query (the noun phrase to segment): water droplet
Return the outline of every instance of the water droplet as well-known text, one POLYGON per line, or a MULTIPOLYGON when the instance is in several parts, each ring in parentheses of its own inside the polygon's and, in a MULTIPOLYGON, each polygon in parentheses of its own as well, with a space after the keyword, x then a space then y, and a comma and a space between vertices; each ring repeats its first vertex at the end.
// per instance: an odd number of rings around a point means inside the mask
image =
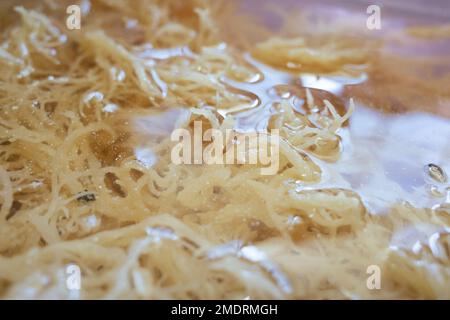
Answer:
POLYGON ((113 103, 109 103, 107 104, 103 107, 103 111, 108 113, 112 113, 118 110, 119 108, 120 107, 116 104, 113 103))
POLYGON ((92 229, 96 227, 100 224, 100 220, 102 220, 95 214, 91 214, 84 219, 84 223, 85 225, 88 229, 92 229))
POLYGON ((103 93, 96 91, 92 92, 88 92, 90 93, 86 94, 83 100, 85 103, 89 103, 91 100, 102 101, 104 97, 103 93))
POLYGON ((302 220, 299 216, 295 215, 296 216, 290 215, 287 220, 287 223, 289 227, 294 227, 292 226, 299 225, 302 221, 302 220))
POLYGON ((444 194, 440 189, 439 191, 439 187, 435 185, 431 185, 429 188, 429 193, 434 197, 435 197, 439 198, 444 196, 444 194))
POLYGON ((127 19, 125 23, 125 25, 127 29, 131 29, 137 27, 138 25, 138 21, 134 19, 127 19))
POLYGON ((30 184, 31 188, 35 189, 41 187, 43 185, 43 181, 41 180, 33 180, 30 184))
POLYGON ((62 35, 59 36, 58 41, 61 43, 66 43, 68 39, 67 35, 62 34, 62 35))
POLYGON ((431 164, 429 164, 425 166, 425 170, 432 179, 440 183, 445 183, 447 180, 447 176, 445 172, 444 172, 442 168, 435 164, 429 163, 431 164))
POLYGON ((39 109, 41 106, 40 102, 37 100, 33 100, 32 103, 32 107, 35 108, 39 109))

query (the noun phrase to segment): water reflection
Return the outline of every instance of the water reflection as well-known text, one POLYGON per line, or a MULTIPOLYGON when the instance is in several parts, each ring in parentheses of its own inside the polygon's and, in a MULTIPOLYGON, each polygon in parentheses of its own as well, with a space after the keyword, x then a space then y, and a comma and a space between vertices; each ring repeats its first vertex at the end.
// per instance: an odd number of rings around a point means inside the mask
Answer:
MULTIPOLYGON (((432 114, 421 112, 412 112, 400 114, 387 114, 367 107, 357 102, 357 106, 348 123, 338 131, 342 145, 342 154, 336 162, 325 161, 308 154, 322 169, 322 178, 320 183, 307 185, 308 188, 345 188, 358 192, 370 213, 378 214, 387 212, 394 204, 406 201, 416 207, 437 208, 446 211, 448 188, 445 172, 450 172, 450 121, 432 114), (430 169, 431 164, 437 166, 430 169)), ((252 98, 253 103, 217 110, 223 116, 232 115, 236 120, 235 129, 240 132, 265 131, 272 117, 277 114, 276 104, 282 100, 289 101, 297 112, 305 114, 306 88, 310 88, 320 107, 320 101, 324 99, 330 100, 341 115, 345 113, 347 97, 345 88, 349 86, 357 86, 368 79, 363 66, 354 66, 350 69, 337 74, 319 75, 309 73, 295 74, 268 67, 247 54, 244 58, 245 62, 260 72, 258 79, 250 82, 241 82, 225 77, 221 81, 230 88, 252 98)), ((138 118, 135 124, 139 131, 153 137, 167 137, 173 129, 181 125, 178 120, 186 121, 187 114, 181 109, 173 108, 158 115, 138 118)), ((166 58, 170 56, 189 55, 182 47, 169 52, 162 52, 148 49, 145 53, 145 58, 166 58)), ((136 154, 148 165, 152 165, 155 161, 147 149, 137 149, 136 154)))
POLYGON ((361 83, 367 80, 367 74, 363 72, 358 76, 356 77, 345 76, 343 75, 325 76, 321 76, 313 74, 304 74, 300 76, 301 84, 305 87, 325 90, 332 93, 336 95, 342 95, 345 85, 356 85, 361 83))
POLYGON ((343 143, 343 153, 340 159, 335 163, 321 163, 325 170, 323 183, 350 187, 360 194, 371 212, 382 212, 388 209, 392 204, 403 201, 407 201, 417 207, 431 207, 445 200, 445 198, 433 197, 431 193, 431 186, 423 166, 429 163, 437 163, 446 171, 450 170, 450 141, 446 138, 450 137, 450 122, 436 116, 419 112, 405 114, 391 115, 383 114, 358 104, 356 111, 351 118, 349 127, 341 129, 341 134, 343 143))
MULTIPOLYGON (((429 181, 429 173, 423 168, 429 164, 436 164, 445 172, 450 172, 450 121, 431 114, 420 112, 413 112, 401 114, 386 114, 357 103, 357 107, 350 120, 348 126, 344 126, 338 133, 342 139, 342 154, 338 161, 331 163, 310 155, 321 167, 323 172, 322 181, 318 184, 310 185, 309 188, 318 188, 331 187, 352 189, 360 194, 366 206, 371 213, 384 213, 395 203, 406 201, 414 206, 430 208, 444 202, 446 193, 432 192, 447 186, 438 186, 429 181)), ((281 99, 291 99, 294 108, 300 113, 301 102, 305 100, 303 87, 315 88, 319 94, 329 93, 338 103, 343 97, 345 86, 356 85, 365 81, 368 77, 362 70, 358 76, 342 75, 331 75, 321 76, 310 74, 291 74, 268 67, 247 56, 247 61, 260 70, 264 76, 261 81, 252 84, 233 81, 226 79, 227 84, 240 90, 250 92, 258 96, 259 102, 257 106, 233 115, 238 119, 236 128, 243 131, 264 130, 275 111, 271 105, 281 99)))

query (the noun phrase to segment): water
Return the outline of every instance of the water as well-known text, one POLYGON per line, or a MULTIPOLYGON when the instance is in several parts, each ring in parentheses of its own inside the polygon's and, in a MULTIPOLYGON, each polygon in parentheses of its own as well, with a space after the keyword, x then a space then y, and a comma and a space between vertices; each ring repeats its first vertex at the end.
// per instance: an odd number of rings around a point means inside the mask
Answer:
MULTIPOLYGON (((439 116, 419 111, 413 111, 406 113, 384 113, 356 101, 356 109, 347 124, 337 132, 341 139, 341 153, 337 161, 326 161, 308 152, 308 156, 323 170, 320 183, 306 185, 309 189, 320 188, 343 188, 353 190, 361 196, 366 207, 373 214, 386 213, 394 205, 405 201, 418 208, 434 208, 438 210, 448 210, 447 201, 447 177, 446 172, 450 172, 450 121, 439 116)), ((355 77, 330 75, 293 74, 277 70, 260 63, 247 54, 244 59, 261 73, 260 80, 252 83, 235 81, 228 78, 223 79, 224 83, 254 98, 252 104, 218 111, 224 115, 231 114, 236 118, 236 129, 241 132, 264 131, 267 127, 270 120, 277 112, 273 105, 282 100, 289 101, 299 114, 318 112, 322 110, 307 110, 305 87, 309 87, 317 105, 321 106, 320 100, 327 99, 331 101, 341 115, 345 113, 349 98, 344 95, 346 87, 362 85, 369 77, 363 72, 355 77)), ((151 135, 168 136, 182 113, 187 116, 182 109, 170 109, 160 114, 138 118, 135 124, 139 131, 147 131, 151 129, 151 135)), ((148 152, 137 149, 137 156, 147 158, 148 152)))
MULTIPOLYGON (((394 205, 405 201, 418 208, 430 208, 442 205, 447 194, 434 184, 444 184, 448 181, 445 172, 450 172, 450 121, 442 117, 420 111, 412 111, 405 113, 384 113, 356 101, 356 109, 349 121, 348 126, 344 126, 338 133, 342 140, 342 154, 336 162, 324 161, 310 154, 309 155, 322 169, 322 178, 320 183, 307 186, 311 188, 346 188, 357 192, 362 198, 364 203, 371 213, 385 213, 394 205)), ((363 72, 355 77, 330 75, 292 74, 274 69, 256 61, 247 54, 246 59, 263 74, 262 80, 255 83, 242 83, 226 79, 227 84, 244 92, 248 92, 257 96, 258 102, 254 107, 233 114, 237 119, 237 129, 243 131, 264 130, 275 113, 273 104, 283 99, 291 101, 295 110, 300 113, 305 113, 305 87, 309 87, 316 99, 327 99, 333 102, 340 114, 345 113, 345 106, 348 97, 343 94, 346 87, 364 83, 369 77, 363 72)))
POLYGON ((445 172, 442 168, 435 164, 429 163, 425 168, 426 171, 430 177, 434 180, 439 183, 443 183, 447 182, 447 176, 445 172))
MULTIPOLYGON (((440 76, 450 64, 445 54, 450 46, 443 46, 441 40, 434 42, 412 39, 400 31, 410 23, 404 16, 386 17, 384 33, 368 33, 355 27, 365 20, 364 12, 352 12, 351 19, 342 22, 342 15, 330 15, 329 25, 335 25, 338 31, 353 24, 353 30, 384 41, 384 46, 375 53, 383 55, 379 60, 388 61, 393 57, 406 59, 396 64, 377 64, 376 56, 365 66, 346 66, 346 70, 331 74, 318 74, 310 72, 288 73, 268 66, 254 59, 250 53, 243 54, 243 61, 255 69, 255 74, 248 82, 241 82, 226 76, 220 80, 231 88, 251 98, 252 103, 218 110, 222 116, 233 115, 236 119, 236 131, 265 131, 272 117, 278 113, 276 106, 282 100, 289 101, 299 114, 320 113, 325 109, 319 101, 326 99, 332 102, 339 114, 344 114, 350 97, 355 97, 356 109, 350 119, 337 133, 341 138, 341 154, 337 161, 321 159, 308 152, 308 156, 322 169, 321 183, 311 184, 307 188, 345 188, 357 192, 370 212, 376 214, 386 213, 394 204, 406 202, 418 208, 431 208, 447 212, 450 203, 448 178, 446 172, 450 172, 450 123, 448 109, 449 98, 442 95, 442 82, 424 75, 440 76), (307 97, 305 88, 309 88, 319 108, 310 111, 306 106, 307 97), (374 63, 377 67, 372 70, 367 66, 374 63), (428 58, 441 62, 437 64, 428 58), (417 50, 418 46, 427 50, 417 50)), ((189 60, 195 54, 186 47, 167 49, 157 49, 144 45, 136 54, 141 58, 151 61, 183 56, 189 60)), ((143 126, 158 131, 165 122, 158 118, 149 117, 142 121, 143 126), (157 125, 149 126, 149 122, 156 121, 157 125)), ((281 35, 286 31, 276 24, 275 12, 262 22, 281 35)), ((227 25, 227 31, 237 30, 249 39, 254 36, 239 23, 237 18, 235 25, 227 25)), ((291 34, 300 35, 303 30, 293 30, 291 34)), ((320 123, 310 118, 313 124, 320 127, 320 123)), ((299 8, 292 4, 292 12, 299 8)), ((326 12, 334 12, 330 5, 326 12)), ((289 5, 288 0, 279 5, 289 5)), ((357 9, 348 7, 349 12, 357 9)), ((162 134, 168 134, 165 127, 162 134)))
POLYGON ((342 157, 335 164, 326 164, 329 184, 347 182, 351 188, 361 195, 369 209, 373 212, 383 212, 395 203, 406 201, 415 206, 429 208, 445 200, 445 198, 433 196, 430 192, 430 184, 428 180, 428 176, 423 170, 424 165, 431 162, 440 163, 445 170, 450 170, 450 146, 447 137, 450 137, 450 121, 436 116, 419 112, 403 114, 386 115, 359 105, 350 121, 350 126, 341 130, 344 145, 342 157), (339 176, 345 180, 339 181, 339 176))
MULTIPOLYGON (((237 5, 240 9, 236 11, 236 22, 225 30, 231 41, 242 42, 234 39, 237 34, 251 43, 259 41, 271 35, 282 36, 320 36, 336 31, 356 38, 362 35, 366 44, 373 45, 370 60, 367 65, 346 67, 346 71, 334 74, 289 73, 271 68, 247 56, 247 61, 261 72, 263 81, 250 84, 227 82, 233 87, 256 94, 258 101, 257 107, 241 112, 238 128, 245 131, 263 130, 275 112, 273 105, 280 100, 290 101, 295 111, 304 114, 322 110, 306 110, 306 97, 304 87, 311 88, 311 92, 318 100, 329 99, 341 115, 345 112, 349 98, 355 97, 356 109, 348 122, 338 133, 341 138, 341 155, 336 162, 322 160, 309 153, 310 158, 322 169, 321 183, 308 185, 308 188, 346 188, 358 192, 370 213, 386 213, 394 204, 406 202, 418 208, 432 208, 441 212, 450 212, 450 186, 446 173, 450 172, 450 99, 445 86, 448 90, 450 63, 450 41, 446 39, 425 40, 412 38, 405 31, 406 26, 427 25, 440 21, 445 10, 433 10, 426 6, 414 11, 408 2, 393 4, 387 1, 384 5, 396 7, 383 16, 383 30, 376 32, 367 31, 365 27, 366 13, 359 3, 338 4, 308 1, 297 2, 285 0, 277 3, 279 9, 247 0, 237 5), (265 29, 245 28, 247 17, 254 17, 265 29)), ((440 6, 446 7, 443 1, 440 6)))

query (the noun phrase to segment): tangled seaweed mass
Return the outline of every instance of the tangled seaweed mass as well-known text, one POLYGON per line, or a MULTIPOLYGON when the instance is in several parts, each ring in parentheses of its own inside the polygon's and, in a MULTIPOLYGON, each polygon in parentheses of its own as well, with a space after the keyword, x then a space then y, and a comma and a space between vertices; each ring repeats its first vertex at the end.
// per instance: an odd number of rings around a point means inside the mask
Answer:
POLYGON ((225 41, 215 19, 218 4, 204 1, 146 1, 82 0, 83 21, 81 30, 67 30, 64 18, 66 3, 62 1, 41 1, 13 8, 17 18, 4 25, 1 37, 0 56, 0 298, 74 298, 66 286, 66 267, 73 263, 81 268, 82 288, 76 298, 200 299, 399 298, 450 298, 449 211, 420 208, 401 202, 393 205, 385 215, 372 214, 358 193, 350 188, 318 187, 324 174, 322 163, 338 161, 342 152, 341 129, 346 126, 355 108, 353 100, 340 100, 323 92, 273 80, 267 70, 281 73, 301 70, 315 73, 348 72, 347 65, 369 67, 372 57, 359 41, 319 42, 297 37, 274 37, 246 46, 225 41), (170 132, 178 127, 193 130, 193 121, 201 121, 204 129, 269 132, 278 128, 280 143, 279 169, 275 175, 260 175, 260 164, 177 165, 172 162, 170 132), (436 231, 413 247, 393 244, 393 238, 406 227, 425 223, 436 231), (367 270, 373 264, 382 269, 382 290, 367 290, 367 270), (262 83, 271 83, 271 91, 260 90, 262 83))

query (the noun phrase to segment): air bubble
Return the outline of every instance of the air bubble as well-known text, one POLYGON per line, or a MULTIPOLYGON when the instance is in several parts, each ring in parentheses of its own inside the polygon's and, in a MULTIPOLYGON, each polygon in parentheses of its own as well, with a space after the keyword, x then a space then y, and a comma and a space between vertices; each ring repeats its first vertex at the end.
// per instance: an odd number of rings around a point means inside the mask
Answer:
POLYGON ((431 185, 429 189, 429 193, 434 197, 439 198, 444 196, 444 194, 440 189, 439 191, 439 187, 435 185, 431 185))
POLYGON ((37 100, 33 100, 32 103, 32 107, 38 109, 39 109, 41 105, 39 101, 37 100))
POLYGON ((287 223, 289 227, 292 227, 298 225, 302 222, 302 220, 299 216, 295 215, 290 215, 287 220, 287 223))
POLYGON ((120 107, 116 104, 112 103, 110 103, 106 104, 103 108, 103 111, 108 113, 112 113, 116 112, 119 108, 120 107))
POLYGON ((91 92, 86 95, 85 96, 83 100, 85 103, 89 103, 91 100, 102 101, 104 97, 103 93, 96 91, 92 92, 91 92))
POLYGON ((424 167, 429 176, 434 180, 440 183, 445 183, 447 180, 447 176, 443 169, 437 165, 431 163, 424 167))

